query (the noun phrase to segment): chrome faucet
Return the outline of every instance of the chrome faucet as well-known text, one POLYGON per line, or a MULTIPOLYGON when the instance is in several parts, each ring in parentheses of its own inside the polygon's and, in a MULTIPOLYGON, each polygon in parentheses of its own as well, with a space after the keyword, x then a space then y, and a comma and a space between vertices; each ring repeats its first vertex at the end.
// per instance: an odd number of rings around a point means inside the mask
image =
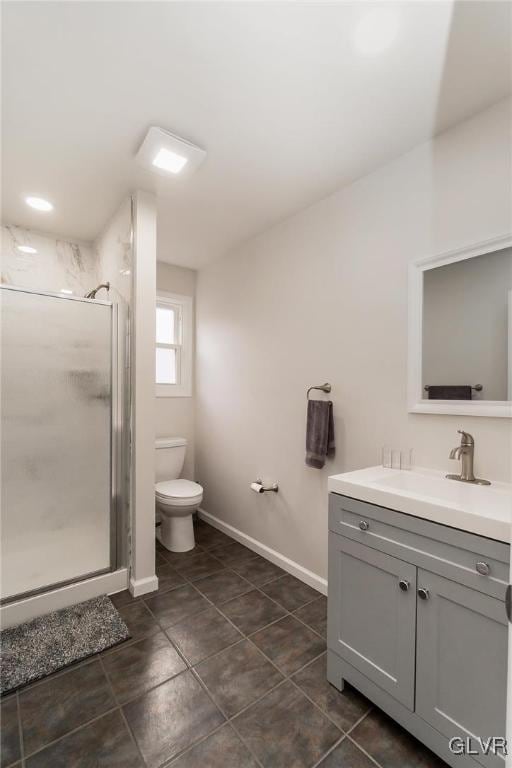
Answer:
POLYGON ((461 459, 461 472, 459 475, 455 474, 446 474, 447 478, 463 482, 481 485, 491 485, 489 481, 481 479, 475 477, 473 468, 474 460, 474 439, 472 435, 462 430, 458 430, 458 433, 461 434, 461 444, 450 451, 449 459, 461 459))

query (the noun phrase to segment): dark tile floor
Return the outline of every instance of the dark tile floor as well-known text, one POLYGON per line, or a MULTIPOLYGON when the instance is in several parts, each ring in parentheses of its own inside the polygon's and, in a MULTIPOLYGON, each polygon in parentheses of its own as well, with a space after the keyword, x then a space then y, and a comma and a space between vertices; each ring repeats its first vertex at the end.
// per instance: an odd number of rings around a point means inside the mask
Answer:
POLYGON ((200 522, 196 526, 197 545, 193 553, 171 554, 157 543, 158 592, 135 600, 127 591, 112 597, 133 636, 127 642, 3 698, 1 705, 1 768, 158 768, 377 768, 442 768, 443 763, 348 685, 342 694, 327 683, 325 671, 326 598, 214 528, 200 522))

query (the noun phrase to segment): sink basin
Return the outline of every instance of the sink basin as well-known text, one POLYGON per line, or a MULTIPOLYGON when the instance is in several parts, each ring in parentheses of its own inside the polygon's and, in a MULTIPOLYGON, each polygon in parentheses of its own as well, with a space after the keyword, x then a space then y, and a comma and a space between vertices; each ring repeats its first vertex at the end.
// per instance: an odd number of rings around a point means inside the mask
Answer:
POLYGON ((459 487, 453 485, 453 481, 449 481, 444 477, 440 477, 422 474, 416 471, 406 471, 382 477, 375 481, 377 484, 399 491, 403 491, 424 496, 431 496, 436 498, 442 502, 456 501, 460 498, 459 487))
POLYGON ((341 474, 329 477, 328 490, 345 495, 453 527, 509 543, 512 514, 512 485, 496 482, 489 486, 472 485, 447 479, 444 473, 419 467, 411 471, 389 469, 378 466, 341 474))

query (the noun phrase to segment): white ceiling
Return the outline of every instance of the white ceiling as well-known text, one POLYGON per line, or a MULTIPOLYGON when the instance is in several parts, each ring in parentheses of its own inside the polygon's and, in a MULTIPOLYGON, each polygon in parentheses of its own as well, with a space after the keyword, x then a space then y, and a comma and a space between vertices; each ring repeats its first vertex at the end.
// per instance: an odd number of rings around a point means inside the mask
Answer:
POLYGON ((168 262, 198 268, 244 240, 446 128, 499 100, 510 92, 510 2, 452 2, 399 3, 402 22, 397 43, 376 57, 361 56, 353 46, 354 26, 369 3, 235 2, 3 2, 3 220, 84 240, 94 239, 128 191, 140 187, 158 194, 158 257, 168 262), (163 179, 137 165, 134 155, 149 125, 159 125, 207 149, 207 160, 193 177, 163 179), (47 216, 27 209, 22 197, 30 192, 53 200, 56 210, 47 216))

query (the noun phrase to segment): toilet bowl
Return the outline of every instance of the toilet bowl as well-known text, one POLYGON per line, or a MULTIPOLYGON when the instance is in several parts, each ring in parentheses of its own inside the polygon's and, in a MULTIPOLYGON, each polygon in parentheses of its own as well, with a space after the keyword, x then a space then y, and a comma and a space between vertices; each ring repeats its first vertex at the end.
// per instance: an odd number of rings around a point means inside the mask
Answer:
POLYGON ((166 549, 175 552, 184 552, 193 549, 195 545, 192 515, 200 505, 203 495, 203 489, 198 483, 185 479, 178 479, 183 467, 187 443, 186 438, 161 438, 156 441, 156 473, 155 498, 156 510, 160 519, 160 525, 157 530, 157 537, 166 549))
POLYGON ((203 495, 203 489, 198 483, 184 479, 177 479, 158 482, 155 487, 155 497, 157 510, 160 514, 161 525, 159 527, 158 537, 161 542, 168 550, 176 552, 190 551, 195 545, 192 515, 200 505, 203 495))

